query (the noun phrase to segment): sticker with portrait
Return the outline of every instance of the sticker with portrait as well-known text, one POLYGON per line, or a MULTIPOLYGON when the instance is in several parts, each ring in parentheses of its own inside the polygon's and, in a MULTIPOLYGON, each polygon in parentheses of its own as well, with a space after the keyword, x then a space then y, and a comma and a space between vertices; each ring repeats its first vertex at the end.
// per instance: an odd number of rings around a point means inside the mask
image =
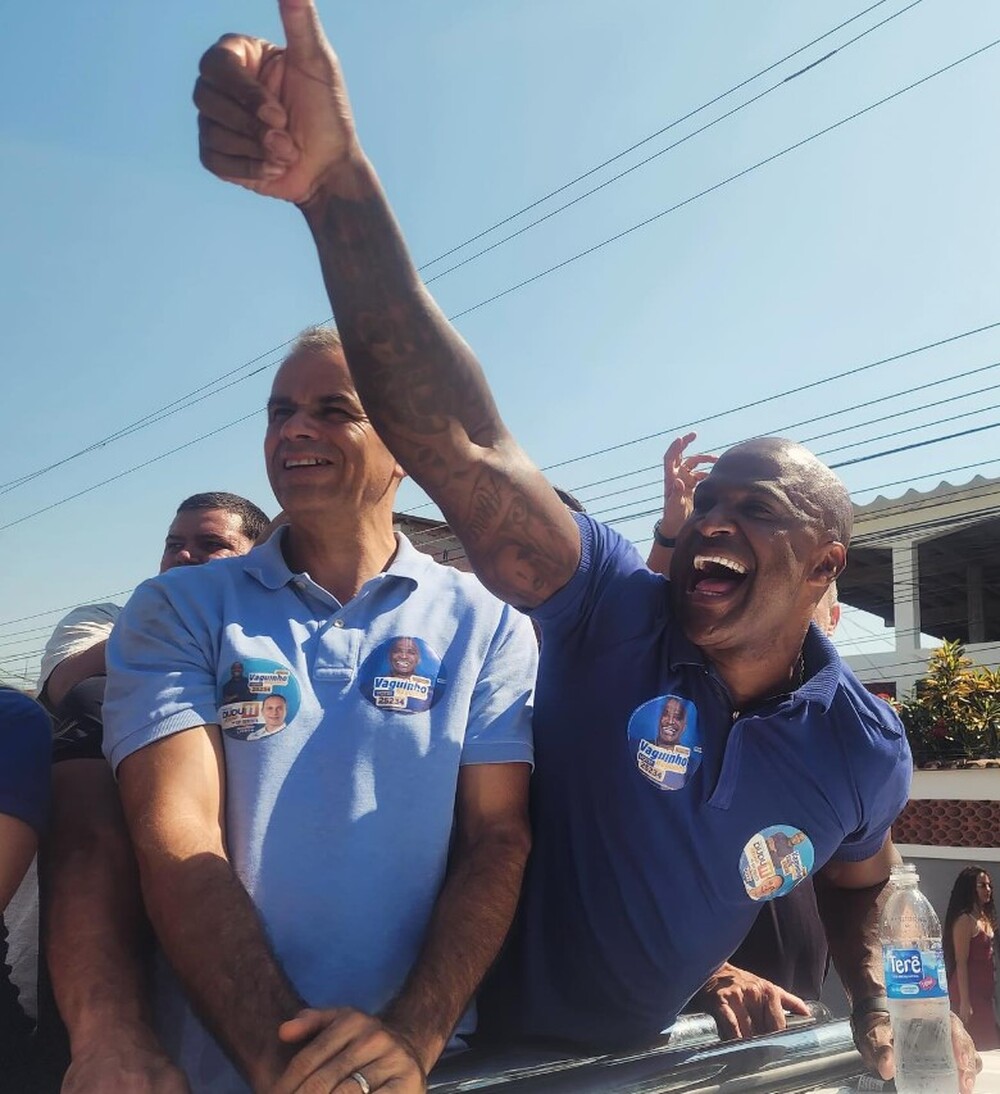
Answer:
POLYGON ((438 701, 446 686, 446 672, 439 656, 425 641, 415 636, 397 635, 380 644, 363 662, 359 675, 359 684, 363 694, 377 709, 406 714, 412 714, 428 710, 438 701))
POLYGON ((752 901, 764 901, 785 895, 811 872, 815 857, 812 842, 806 834, 794 826, 780 824, 767 827, 753 836, 746 844, 740 858, 740 870, 744 886, 752 901))
POLYGON ((700 766, 702 758, 701 736, 695 704, 684 697, 669 693, 647 701, 633 712, 628 725, 629 746, 633 753, 638 770, 648 781, 661 790, 677 790, 684 787, 700 766))
POLYGON ((273 736, 281 732, 293 721, 299 710, 301 698, 298 682, 288 668, 274 661, 256 658, 242 658, 225 664, 219 673, 222 683, 220 687, 218 717, 223 731, 231 738, 243 741, 254 741, 273 736))

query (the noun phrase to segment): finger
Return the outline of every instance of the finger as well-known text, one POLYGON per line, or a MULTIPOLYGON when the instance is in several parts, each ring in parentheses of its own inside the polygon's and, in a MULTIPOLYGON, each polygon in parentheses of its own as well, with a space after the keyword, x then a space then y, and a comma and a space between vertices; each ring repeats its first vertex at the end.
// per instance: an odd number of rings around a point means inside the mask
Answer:
POLYGON ((203 78, 199 78, 196 83, 192 99, 200 114, 232 131, 252 137, 262 138, 268 127, 267 123, 203 78))
POLYGON ((783 1009, 792 1013, 804 1016, 811 1016, 812 1012, 809 1006, 804 1000, 788 991, 778 988, 779 992, 780 1004, 783 1009))
POLYGON ((330 1023, 332 1017, 336 1016, 337 1010, 321 1010, 314 1008, 304 1008, 291 1019, 284 1022, 280 1025, 278 1031, 279 1039, 287 1043, 293 1043, 301 1041, 316 1034, 330 1023))
POLYGON ((299 1049, 287 1065, 273 1091, 278 1094, 296 1090, 305 1082, 322 1071, 327 1090, 345 1078, 362 1064, 377 1058, 379 1051, 370 1046, 390 1044, 389 1036, 384 1034, 384 1043, 373 1037, 364 1035, 369 1032, 374 1020, 366 1015, 345 1009, 334 1015, 331 1011, 320 1012, 324 1017, 321 1029, 299 1049))
POLYGON ((701 464, 713 464, 717 462, 718 457, 711 454, 699 454, 690 456, 684 458, 683 465, 686 470, 693 470, 701 464))
POLYGON ((281 177, 287 170, 287 166, 268 161, 238 156, 231 156, 215 152, 209 149, 201 148, 200 159, 205 168, 223 180, 244 183, 265 182, 281 177))
POLYGON ((781 996, 785 994, 779 990, 765 991, 761 1009, 761 1018, 763 1022, 763 1027, 756 1030, 757 1033, 784 1031, 787 1024, 781 996))
POLYGON ((287 114, 277 98, 267 90, 257 75, 266 43, 231 35, 224 37, 203 55, 200 62, 200 74, 203 81, 241 106, 248 116, 259 118, 271 127, 281 128, 287 126, 287 114))
POLYGON ((665 471, 670 474, 676 475, 682 464, 683 449, 687 441, 687 437, 680 437, 673 440, 664 454, 663 462, 665 471))
POLYGON ((228 129, 221 125, 208 119, 203 115, 199 115, 198 122, 200 148, 220 154, 262 160, 272 158, 263 144, 256 138, 228 129))
POLYGON ((720 1003, 717 1008, 714 1015, 721 1041, 741 1038, 739 1021, 732 1007, 725 1003, 720 1003))
POLYGON ((286 39, 287 52, 292 63, 314 58, 330 48, 327 42, 319 17, 312 0, 279 0, 279 8, 286 39))

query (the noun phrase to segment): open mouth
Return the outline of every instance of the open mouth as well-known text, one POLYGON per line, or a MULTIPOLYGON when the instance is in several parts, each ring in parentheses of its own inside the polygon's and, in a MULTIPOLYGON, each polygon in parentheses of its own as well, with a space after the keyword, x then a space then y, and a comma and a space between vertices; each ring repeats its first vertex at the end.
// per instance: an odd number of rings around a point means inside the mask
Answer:
POLYGON ((735 592, 748 578, 750 572, 747 566, 735 559, 719 555, 698 554, 694 557, 690 592, 711 597, 725 597, 735 592))

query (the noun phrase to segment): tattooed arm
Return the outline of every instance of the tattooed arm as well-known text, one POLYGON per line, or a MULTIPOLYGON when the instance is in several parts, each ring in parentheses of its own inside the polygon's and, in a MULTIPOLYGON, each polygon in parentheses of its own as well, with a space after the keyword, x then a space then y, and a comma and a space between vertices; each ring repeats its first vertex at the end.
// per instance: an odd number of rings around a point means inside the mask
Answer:
POLYGON ((502 423, 484 376, 471 350, 447 321, 419 279, 375 173, 360 148, 339 64, 323 33, 312 0, 278 0, 287 41, 285 50, 254 38, 228 35, 204 55, 196 88, 202 163, 218 176, 300 206, 313 233, 350 369, 372 422, 405 469, 432 496, 463 543, 480 579, 498 595, 524 608, 542 602, 569 580, 579 562, 579 535, 575 521, 502 423))

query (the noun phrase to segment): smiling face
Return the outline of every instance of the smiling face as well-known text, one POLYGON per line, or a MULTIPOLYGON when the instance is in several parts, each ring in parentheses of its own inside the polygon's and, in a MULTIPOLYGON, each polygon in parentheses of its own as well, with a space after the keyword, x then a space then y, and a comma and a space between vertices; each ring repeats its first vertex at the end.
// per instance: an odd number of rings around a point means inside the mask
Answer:
POLYGON ((412 675, 420 660, 420 651, 413 639, 408 637, 401 637, 394 640, 390 647, 389 654, 389 660, 393 675, 406 678, 412 675))
POLYGON ((282 726, 285 720, 287 709, 287 703, 283 696, 272 695, 263 700, 262 711, 265 727, 270 731, 276 730, 282 726))
POLYGON ((403 474, 366 417, 341 352, 332 350, 306 350, 287 359, 276 374, 268 404, 268 422, 264 446, 269 481, 277 499, 291 520, 313 512, 327 513, 332 505, 360 508, 388 498, 389 502, 403 474))
POLYGON ((192 509, 177 513, 168 531, 159 569, 160 574, 179 566, 203 564, 214 559, 246 554, 253 546, 252 540, 243 533, 243 516, 221 509, 192 509))
POLYGON ((832 578, 846 563, 846 550, 831 527, 831 505, 841 505, 839 483, 828 469, 798 445, 766 439, 737 446, 723 455, 696 489, 693 513, 678 534, 671 567, 672 591, 676 610, 689 639, 708 651, 761 651, 800 640, 812 611, 832 578))
POLYGON ((675 697, 669 697, 665 701, 661 711, 658 724, 657 743, 669 747, 677 743, 682 735, 686 726, 687 714, 683 701, 675 697))

